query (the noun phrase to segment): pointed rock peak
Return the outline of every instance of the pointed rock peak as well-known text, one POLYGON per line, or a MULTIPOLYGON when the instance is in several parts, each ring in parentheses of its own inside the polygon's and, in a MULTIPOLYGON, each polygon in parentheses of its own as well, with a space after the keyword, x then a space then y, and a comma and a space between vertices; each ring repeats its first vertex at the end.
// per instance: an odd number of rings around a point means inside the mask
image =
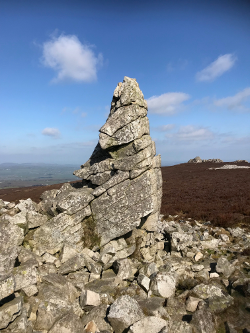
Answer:
POLYGON ((97 245, 102 246, 116 238, 124 235, 136 228, 143 228, 155 232, 160 210, 162 193, 161 156, 155 156, 156 152, 155 145, 150 136, 147 114, 147 104, 136 80, 125 77, 122 83, 117 84, 112 100, 110 114, 106 122, 100 130, 99 141, 90 158, 80 169, 73 173, 78 177, 83 179, 82 188, 63 188, 57 193, 52 205, 48 209, 49 214, 55 215, 48 228, 43 227, 35 233, 39 251, 43 252, 46 247, 53 254, 66 244, 72 248, 78 248, 97 245), (63 231, 67 224, 67 232, 60 233, 60 239, 53 238, 58 235, 52 232, 55 225, 59 229, 59 220, 63 231), (77 237, 70 237, 70 228, 78 228, 79 221, 83 221, 77 237))

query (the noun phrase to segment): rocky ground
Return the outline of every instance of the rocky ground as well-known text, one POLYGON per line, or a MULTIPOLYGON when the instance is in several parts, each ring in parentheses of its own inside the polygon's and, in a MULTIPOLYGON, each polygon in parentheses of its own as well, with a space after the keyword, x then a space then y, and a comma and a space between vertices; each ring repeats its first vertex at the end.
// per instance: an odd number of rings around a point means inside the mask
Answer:
MULTIPOLYGON (((41 201, 34 202, 29 198, 15 202, 0 199, 0 331, 6 333, 145 333, 180 333, 250 332, 250 327, 250 233, 241 228, 216 227, 209 221, 188 219, 184 214, 160 215, 161 200, 165 209, 165 198, 162 192, 172 178, 168 173, 164 184, 161 168, 161 157, 156 155, 155 144, 150 137, 147 113, 147 104, 136 80, 124 76, 123 82, 118 84, 113 95, 109 117, 100 130, 99 141, 90 158, 74 174, 83 181, 71 184, 66 183, 56 189, 48 189, 40 195, 41 201)), ((189 199, 189 206, 199 208, 200 197, 195 194, 191 198, 183 184, 190 178, 186 172, 179 189, 175 183, 175 199, 179 200, 177 189, 189 199)), ((211 175, 217 175, 217 179, 221 179, 221 172, 239 172, 239 170, 205 170, 206 178, 211 182, 211 175)), ((246 182, 246 169, 241 169, 240 177, 246 182)), ((243 204, 241 214, 250 215, 243 204)), ((201 179, 195 174, 195 178, 200 186, 201 179)), ((198 166, 187 163, 189 169, 198 166)), ((173 197, 168 196, 168 205, 173 197)), ((232 186, 237 189, 238 182, 232 186)), ((197 163, 204 167, 205 163, 197 163)), ((235 211, 240 207, 234 206, 235 211)))
POLYGON ((34 251, 37 240, 33 233, 49 220, 47 216, 40 213, 40 206, 28 199, 17 204, 0 201, 2 225, 0 243, 1 250, 0 311, 0 332, 35 332, 51 333, 60 332, 137 332, 162 332, 250 332, 250 234, 239 228, 224 228, 213 227, 209 224, 189 219, 181 221, 178 216, 170 216, 165 220, 161 217, 154 232, 139 229, 135 229, 123 237, 111 241, 102 247, 85 248, 78 252, 73 248, 65 245, 62 250, 54 253, 34 251), (8 272, 8 266, 14 259, 16 268, 8 272))

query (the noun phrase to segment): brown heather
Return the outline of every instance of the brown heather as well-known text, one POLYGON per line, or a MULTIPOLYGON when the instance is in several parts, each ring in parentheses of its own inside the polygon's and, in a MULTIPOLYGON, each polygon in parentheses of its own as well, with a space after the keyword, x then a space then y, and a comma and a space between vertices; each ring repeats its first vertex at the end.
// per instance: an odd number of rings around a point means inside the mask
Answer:
MULTIPOLYGON (((190 217, 197 220, 211 221, 213 225, 224 227, 230 227, 239 225, 247 227, 250 227, 250 169, 209 170, 207 169, 220 167, 226 164, 234 164, 232 163, 201 163, 199 164, 187 163, 177 165, 168 167, 162 167, 163 183, 163 194, 161 212, 164 216, 179 214, 186 218, 190 217)), ((249 166, 249 163, 237 163, 237 165, 244 165, 249 166)))

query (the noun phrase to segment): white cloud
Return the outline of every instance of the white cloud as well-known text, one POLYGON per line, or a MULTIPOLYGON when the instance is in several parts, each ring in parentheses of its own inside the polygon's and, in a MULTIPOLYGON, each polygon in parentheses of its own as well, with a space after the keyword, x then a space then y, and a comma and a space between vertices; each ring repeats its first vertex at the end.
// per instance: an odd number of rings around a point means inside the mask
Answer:
POLYGON ((165 125, 159 126, 155 128, 157 131, 165 132, 169 131, 175 127, 175 125, 173 124, 169 124, 165 125))
POLYGON ((166 137, 176 139, 179 141, 194 141, 209 140, 214 138, 214 133, 207 128, 205 127, 199 126, 187 125, 185 126, 181 126, 177 132, 172 134, 166 134, 166 137))
POLYGON ((181 59, 181 58, 177 61, 174 62, 176 63, 170 62, 168 63, 166 67, 167 71, 168 72, 172 72, 178 70, 185 70, 188 64, 188 60, 186 59, 181 59))
POLYGON ((77 114, 80 110, 79 106, 78 108, 77 106, 72 112, 73 114, 77 114))
POLYGON ((241 111, 250 111, 250 108, 245 107, 242 103, 246 101, 250 96, 250 87, 245 88, 245 89, 238 93, 233 96, 229 96, 225 98, 219 99, 214 101, 214 105, 220 107, 224 107, 230 110, 241 111))
POLYGON ((81 118, 82 116, 83 118, 87 116, 87 113, 86 112, 82 112, 81 114, 81 118))
POLYGON ((174 114, 182 109, 183 107, 182 103, 190 98, 189 94, 178 92, 175 92, 171 93, 166 93, 159 96, 153 96, 148 99, 147 100, 148 106, 150 113, 154 113, 162 115, 169 115, 174 114))
POLYGON ((43 59, 42 59, 44 66, 52 68, 53 70, 57 72, 57 76, 51 81, 55 83, 62 81, 66 81, 69 80, 79 82, 89 82, 97 79, 97 66, 102 63, 102 55, 100 54, 97 56, 95 55, 90 46, 82 44, 79 40, 76 35, 61 35, 58 37, 52 37, 52 39, 48 41, 43 44, 43 59))
POLYGON ((174 67, 172 63, 170 62, 168 63, 166 69, 167 67, 167 72, 171 72, 174 71, 174 67))
POLYGON ((42 132, 42 134, 46 136, 50 136, 55 138, 59 138, 60 136, 60 131, 56 128, 45 128, 42 132))
POLYGON ((199 81, 212 81, 216 78, 220 76, 232 68, 235 63, 237 59, 233 54, 227 54, 219 56, 214 62, 213 62, 208 66, 201 71, 196 74, 196 79, 199 81))

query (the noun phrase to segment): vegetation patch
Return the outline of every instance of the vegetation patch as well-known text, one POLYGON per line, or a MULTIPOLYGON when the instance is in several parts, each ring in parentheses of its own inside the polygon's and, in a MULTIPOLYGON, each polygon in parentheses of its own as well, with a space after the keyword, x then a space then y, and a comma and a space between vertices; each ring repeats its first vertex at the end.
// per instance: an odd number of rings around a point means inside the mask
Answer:
POLYGON ((96 228, 96 224, 94 220, 92 215, 83 220, 82 225, 83 225, 84 235, 82 236, 82 240, 84 244, 84 247, 92 248, 97 245, 99 246, 100 244, 101 238, 97 233, 96 228))

